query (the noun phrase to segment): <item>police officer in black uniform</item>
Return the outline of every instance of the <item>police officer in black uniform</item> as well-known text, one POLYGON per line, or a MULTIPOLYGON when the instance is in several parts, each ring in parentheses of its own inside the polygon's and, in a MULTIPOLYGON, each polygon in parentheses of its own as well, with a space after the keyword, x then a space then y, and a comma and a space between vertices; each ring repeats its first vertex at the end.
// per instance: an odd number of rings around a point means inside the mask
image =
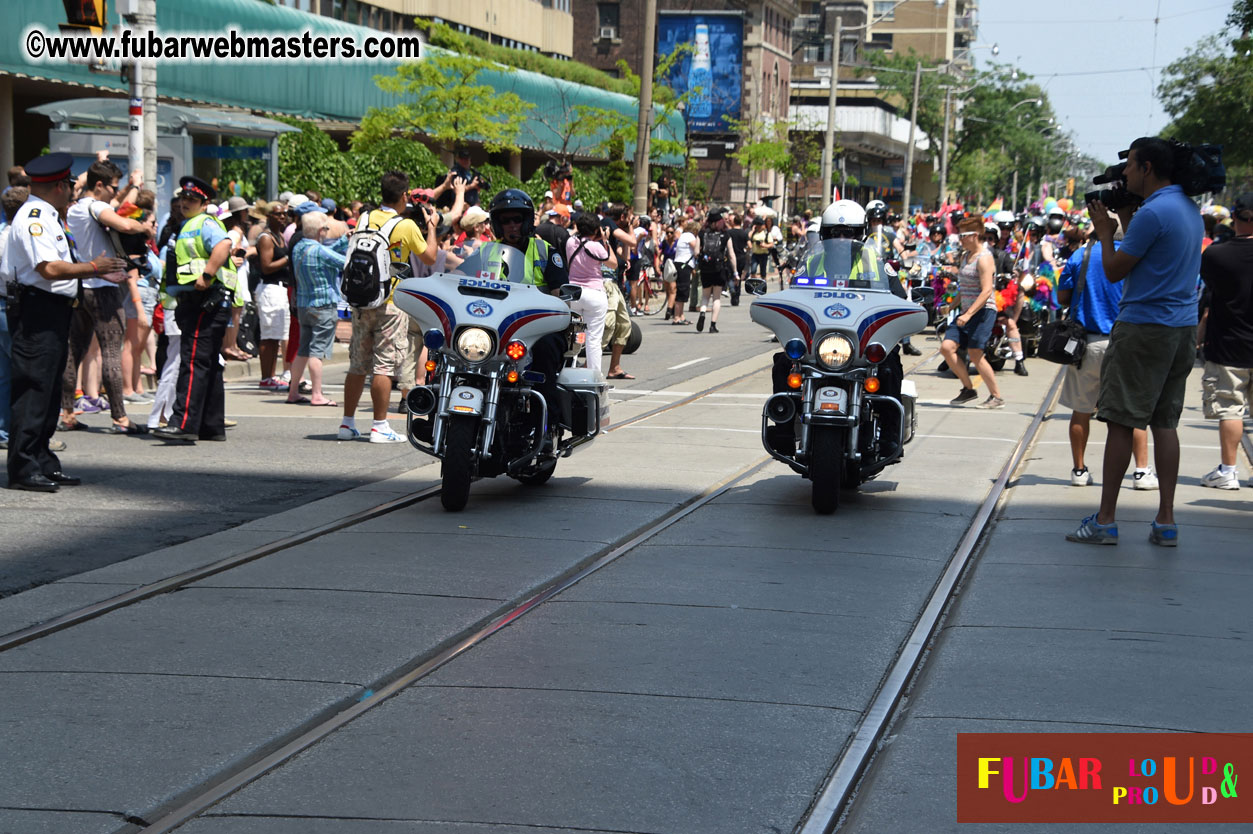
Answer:
POLYGON ((78 485, 81 479, 64 474, 57 456, 49 448, 60 410, 60 381, 67 361, 69 327, 83 278, 98 277, 117 283, 125 277, 126 262, 118 258, 101 256, 87 263, 79 263, 63 219, 69 205, 74 182, 71 172, 72 156, 58 152, 34 159, 24 167, 31 180, 31 195, 14 218, 6 259, 17 282, 16 302, 10 309, 12 328, 12 413, 7 465, 10 488, 55 493, 62 486, 78 485))
POLYGON ((204 212, 217 195, 207 182, 193 176, 185 176, 179 182, 181 189, 180 203, 185 221, 174 243, 176 258, 176 275, 165 278, 166 292, 176 296, 175 318, 182 333, 180 344, 181 360, 174 405, 168 424, 153 431, 153 436, 161 440, 193 443, 199 440, 225 441, 224 385, 219 357, 225 331, 230 319, 230 309, 237 276, 230 264, 231 241, 220 222, 204 212))

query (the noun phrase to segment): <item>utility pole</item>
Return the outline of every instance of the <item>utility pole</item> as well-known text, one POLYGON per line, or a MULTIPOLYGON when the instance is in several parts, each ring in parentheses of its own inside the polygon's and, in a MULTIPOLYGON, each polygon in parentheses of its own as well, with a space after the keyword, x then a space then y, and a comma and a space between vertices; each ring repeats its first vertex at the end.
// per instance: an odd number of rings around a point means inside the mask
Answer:
POLYGON ((643 55, 640 76, 641 82, 639 120, 634 165, 634 179, 633 208, 636 213, 642 215, 647 213, 647 192, 649 168, 653 77, 657 14, 657 0, 646 0, 643 40, 643 55))
MULTIPOLYGON (((151 61, 143 70, 143 83, 141 89, 143 113, 143 169, 145 182, 149 188, 155 191, 157 184, 157 67, 155 61, 151 61)), ((140 12, 135 21, 144 32, 156 29, 156 0, 140 0, 139 5, 140 12)))
POLYGON ((1012 181, 1012 210, 1016 215, 1018 208, 1018 156, 1015 152, 1014 161, 1014 165, 1012 181))
POLYGON ((939 208, 947 203, 947 185, 949 150, 950 124, 951 96, 952 88, 948 87, 945 92, 945 100, 942 153, 940 183, 939 208))
POLYGON ((911 197, 912 175, 919 94, 922 69, 920 59, 916 64, 911 111, 908 145, 906 150, 902 212, 902 216, 908 215, 911 197))
POLYGON ((828 104, 827 121, 824 140, 824 147, 821 170, 823 199, 828 202, 833 198, 832 188, 834 153, 834 139, 836 124, 837 93, 842 29, 842 17, 838 14, 834 16, 831 62, 831 74, 828 104))

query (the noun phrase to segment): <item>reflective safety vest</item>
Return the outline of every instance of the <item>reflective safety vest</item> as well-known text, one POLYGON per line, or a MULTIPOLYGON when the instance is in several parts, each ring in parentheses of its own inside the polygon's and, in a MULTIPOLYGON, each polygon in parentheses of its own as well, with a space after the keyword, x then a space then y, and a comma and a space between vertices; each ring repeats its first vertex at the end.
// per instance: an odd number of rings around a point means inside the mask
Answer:
MULTIPOLYGON (((544 274, 550 260, 550 246, 540 238, 532 237, 529 241, 524 257, 527 265, 527 271, 524 280, 518 282, 543 288, 546 284, 544 274)), ((487 241, 480 246, 479 255, 485 268, 499 272, 506 244, 496 241, 487 241)))
MULTIPOLYGON (((847 280, 858 280, 865 273, 870 273, 872 281, 879 271, 878 256, 873 248, 863 247, 858 261, 851 269, 847 280)), ((824 276, 824 253, 820 251, 809 257, 804 274, 811 276, 824 276)))
MULTIPOLYGON (((205 212, 188 219, 178 234, 175 244, 175 252, 177 267, 177 284, 182 285, 194 284, 201 276, 205 270, 210 254, 201 235, 202 228, 208 221, 216 224, 225 232, 219 220, 205 212)), ((216 272, 215 279, 231 292, 234 306, 243 306, 243 302, 237 291, 238 277, 229 260, 216 272)))

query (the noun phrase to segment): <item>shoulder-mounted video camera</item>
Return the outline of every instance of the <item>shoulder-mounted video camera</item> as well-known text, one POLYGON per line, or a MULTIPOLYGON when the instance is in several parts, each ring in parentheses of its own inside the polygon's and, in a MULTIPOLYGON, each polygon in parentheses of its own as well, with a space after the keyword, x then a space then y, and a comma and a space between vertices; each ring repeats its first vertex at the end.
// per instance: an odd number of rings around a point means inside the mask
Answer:
POLYGON ((544 166, 544 171, 545 177, 548 181, 552 181, 562 179, 568 180, 572 178, 572 166, 568 161, 564 162, 559 162, 555 160, 548 160, 544 166))
MULTIPOLYGON (((1193 197, 1209 192, 1220 192, 1226 187, 1226 173, 1222 158, 1222 146, 1213 144, 1192 145, 1174 140, 1168 140, 1174 156, 1171 182, 1180 186, 1186 195, 1193 197)), ((1099 201, 1112 210, 1138 205, 1143 198, 1130 192, 1126 188, 1125 171, 1129 150, 1119 152, 1120 163, 1106 168, 1104 172, 1093 179, 1094 185, 1109 185, 1110 187, 1084 193, 1085 202, 1099 201)))

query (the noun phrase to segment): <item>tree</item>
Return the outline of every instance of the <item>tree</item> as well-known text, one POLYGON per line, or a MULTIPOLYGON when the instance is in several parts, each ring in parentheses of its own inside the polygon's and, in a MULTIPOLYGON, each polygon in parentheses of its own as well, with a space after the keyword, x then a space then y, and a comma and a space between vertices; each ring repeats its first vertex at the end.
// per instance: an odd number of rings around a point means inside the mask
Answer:
MULTIPOLYGON (((749 189, 753 188, 753 172, 763 170, 777 171, 787 177, 793 169, 792 149, 788 131, 789 125, 786 121, 769 121, 761 117, 750 119, 737 119, 723 115, 730 131, 739 135, 740 145, 731 155, 743 168, 749 189)), ((746 189, 745 198, 750 199, 746 189)))
MULTIPOLYGON (((1222 36, 1215 36, 1197 43, 1185 56, 1165 67, 1158 95, 1164 109, 1174 120, 1164 132, 1169 136, 1188 142, 1209 142, 1224 145, 1224 161, 1230 166, 1253 166, 1253 142, 1246 127, 1253 119, 1253 58, 1249 53, 1253 43, 1244 37, 1224 42, 1222 36)), ((1236 7, 1244 6, 1247 14, 1253 14, 1252 3, 1245 0, 1236 7)))
POLYGON ((929 137, 932 152, 938 160, 943 136, 945 87, 957 85, 959 79, 939 69, 941 62, 920 55, 912 48, 906 53, 894 53, 890 55, 877 51, 866 52, 870 65, 855 67, 855 73, 860 77, 873 76, 880 89, 887 94, 889 101, 907 118, 913 104, 913 89, 916 67, 920 63, 923 69, 920 79, 917 118, 917 128, 929 137))
POLYGON ((953 189, 983 205, 999 194, 1008 196, 1008 204, 1022 206, 1034 199, 1033 184, 1041 179, 1048 181, 1072 174, 1069 158, 1057 145, 1063 139, 1055 125, 1055 118, 1046 92, 1026 75, 1006 65, 994 65, 969 79, 961 111, 961 129, 952 140, 949 158, 949 181, 953 189), (1017 196, 1011 193, 1014 170, 1019 171, 1017 196), (1025 103, 1032 100, 1040 101, 1040 105, 1025 103))
POLYGON ((620 137, 615 137, 611 140, 609 153, 610 157, 605 176, 605 190, 609 201, 630 205, 633 197, 631 171, 624 158, 624 145, 620 137))
POLYGON ((426 135, 448 150, 463 140, 478 140, 488 151, 516 150, 516 138, 525 120, 525 114, 535 106, 511 92, 499 92, 490 85, 478 83, 485 70, 505 73, 514 71, 483 58, 428 48, 423 59, 400 65, 393 76, 375 76, 375 82, 382 90, 410 98, 388 108, 370 108, 351 140, 354 150, 366 149, 391 137, 398 131, 403 135, 426 135))

